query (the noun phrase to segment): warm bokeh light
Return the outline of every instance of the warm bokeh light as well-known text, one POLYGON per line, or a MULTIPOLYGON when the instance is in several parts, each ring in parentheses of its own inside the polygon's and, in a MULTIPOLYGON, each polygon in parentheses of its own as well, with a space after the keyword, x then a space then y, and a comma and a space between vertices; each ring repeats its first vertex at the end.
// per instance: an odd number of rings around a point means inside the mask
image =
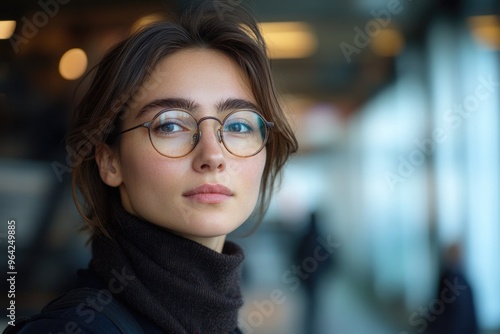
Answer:
POLYGON ((374 53, 380 56, 387 57, 392 57, 398 55, 402 50, 404 46, 404 38, 400 31, 395 29, 389 28, 381 29, 379 33, 375 36, 373 38, 371 45, 372 49, 374 53))
POLYGON ((12 20, 3 20, 5 21, 0 21, 0 39, 9 39, 14 33, 16 26, 16 21, 12 20))
POLYGON ((302 22, 266 22, 260 24, 260 27, 269 49, 269 56, 273 59, 281 59, 304 58, 311 56, 317 50, 317 39, 310 25, 302 22))
POLYGON ((165 20, 165 17, 159 14, 149 14, 151 15, 147 15, 140 18, 134 22, 131 28, 131 33, 134 33, 146 26, 153 23, 165 20))
POLYGON ((64 79, 71 80, 75 80, 82 76, 85 71, 86 71, 88 62, 86 53, 81 49, 75 48, 67 51, 61 58, 59 64, 59 70, 60 74, 64 79))
POLYGON ((500 49, 500 17, 495 15, 483 15, 479 16, 473 16, 468 18, 468 24, 470 28, 475 39, 482 44, 490 48, 495 49, 500 49))

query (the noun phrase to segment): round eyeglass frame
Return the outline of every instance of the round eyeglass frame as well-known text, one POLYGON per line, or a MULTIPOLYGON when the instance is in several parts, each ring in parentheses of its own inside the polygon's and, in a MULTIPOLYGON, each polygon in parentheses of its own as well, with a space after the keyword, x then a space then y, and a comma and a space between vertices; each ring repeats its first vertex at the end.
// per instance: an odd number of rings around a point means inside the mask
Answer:
POLYGON ((224 148, 230 153, 235 156, 243 158, 251 157, 257 155, 266 145, 269 139, 271 128, 274 127, 274 123, 266 120, 259 112, 249 109, 240 109, 232 111, 223 118, 222 121, 218 118, 211 116, 202 117, 202 118, 198 120, 188 111, 183 109, 176 108, 174 109, 163 109, 154 116, 152 120, 132 127, 119 132, 116 136, 119 136, 127 132, 143 127, 148 129, 148 135, 152 146, 160 155, 171 158, 181 158, 186 156, 194 150, 200 141, 202 134, 200 127, 200 124, 204 121, 210 119, 217 121, 221 126, 217 129, 217 138, 218 142, 223 144, 224 148), (151 135, 151 126, 159 116, 170 111, 181 111, 187 113, 195 120, 197 127, 196 131, 193 135, 194 143, 188 152, 179 156, 171 156, 161 153, 154 144, 151 135), (249 155, 240 155, 236 154, 229 149, 224 140, 223 131, 223 126, 227 119, 237 112, 253 112, 260 117, 264 123, 266 129, 265 138, 263 139, 261 147, 254 153, 249 155))

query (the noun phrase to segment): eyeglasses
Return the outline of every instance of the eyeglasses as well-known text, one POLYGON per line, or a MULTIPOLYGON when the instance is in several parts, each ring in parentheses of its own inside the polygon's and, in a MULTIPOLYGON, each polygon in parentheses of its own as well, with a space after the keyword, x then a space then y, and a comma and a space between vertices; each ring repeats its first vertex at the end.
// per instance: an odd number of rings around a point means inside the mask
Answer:
POLYGON ((217 118, 209 116, 204 117, 197 121, 190 113, 184 110, 172 109, 162 111, 155 115, 152 120, 125 130, 117 134, 119 135, 143 127, 148 128, 150 141, 152 145, 159 154, 167 157, 176 158, 185 156, 195 149, 201 138, 202 134, 200 127, 201 122, 211 119, 217 121, 220 125, 216 132, 217 140, 222 143, 227 150, 232 154, 239 157, 250 157, 259 153, 265 146, 269 137, 270 132, 270 128, 274 126, 274 123, 267 121, 258 112, 250 110, 237 110, 230 113, 221 121, 217 118))

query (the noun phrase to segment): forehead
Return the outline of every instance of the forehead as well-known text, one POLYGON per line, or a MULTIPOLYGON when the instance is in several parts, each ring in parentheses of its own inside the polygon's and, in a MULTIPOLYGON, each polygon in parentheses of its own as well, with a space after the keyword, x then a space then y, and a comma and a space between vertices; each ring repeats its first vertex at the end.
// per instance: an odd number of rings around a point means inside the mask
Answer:
POLYGON ((251 103, 256 104, 248 77, 235 61, 220 51, 205 49, 188 49, 175 52, 160 61, 134 97, 131 108, 132 114, 136 114, 146 105, 156 100, 167 99, 183 99, 195 102, 202 109, 210 109, 217 105, 221 100, 236 99, 246 100, 251 103))

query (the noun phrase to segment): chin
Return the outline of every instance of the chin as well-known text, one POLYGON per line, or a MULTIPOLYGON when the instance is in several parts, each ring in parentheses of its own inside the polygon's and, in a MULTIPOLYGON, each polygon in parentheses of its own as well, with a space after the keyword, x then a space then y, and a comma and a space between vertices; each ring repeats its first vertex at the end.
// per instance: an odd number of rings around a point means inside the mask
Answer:
POLYGON ((215 209, 195 210, 188 208, 180 211, 181 214, 176 225, 180 233, 184 233, 193 235, 197 235, 201 237, 208 237, 225 235, 237 229, 248 217, 251 213, 246 214, 246 210, 225 210, 215 209))

